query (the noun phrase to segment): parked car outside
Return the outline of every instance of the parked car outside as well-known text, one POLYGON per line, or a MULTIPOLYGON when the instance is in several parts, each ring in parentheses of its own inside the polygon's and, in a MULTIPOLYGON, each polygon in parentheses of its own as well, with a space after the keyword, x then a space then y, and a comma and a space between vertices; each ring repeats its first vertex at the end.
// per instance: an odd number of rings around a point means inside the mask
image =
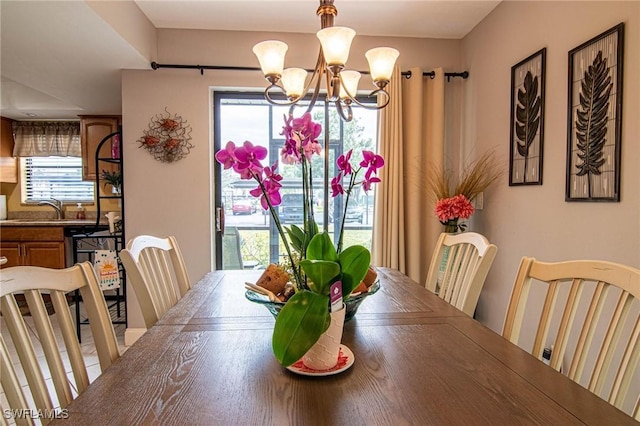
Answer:
POLYGON ((256 204, 249 200, 236 200, 232 206, 232 211, 233 215, 250 215, 256 212, 257 208, 256 204))
POLYGON ((345 223, 354 222, 363 223, 363 214, 364 210, 362 206, 352 201, 348 204, 345 216, 345 223))
MULTIPOLYGON (((303 193, 290 193, 288 194, 283 194, 281 204, 275 208, 277 208, 279 218, 282 223, 302 225, 303 221, 303 193)), ((323 224, 324 220, 324 213, 317 203, 313 213, 317 224, 323 224)), ((333 223, 334 219, 333 214, 333 201, 330 199, 329 216, 329 223, 333 223)))
POLYGON ((303 193, 290 193, 288 194, 283 194, 281 203, 278 207, 278 212, 279 218, 282 223, 288 223, 303 224, 303 193))

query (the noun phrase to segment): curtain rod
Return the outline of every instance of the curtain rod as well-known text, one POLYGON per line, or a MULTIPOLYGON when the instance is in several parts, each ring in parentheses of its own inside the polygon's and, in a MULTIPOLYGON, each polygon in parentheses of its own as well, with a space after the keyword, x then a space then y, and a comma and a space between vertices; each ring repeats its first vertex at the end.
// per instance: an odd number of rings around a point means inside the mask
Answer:
MULTIPOLYGON (((220 70, 243 71, 261 71, 261 68, 257 67, 220 66, 204 65, 189 65, 167 64, 160 64, 154 61, 151 64, 151 69, 156 70, 161 68, 184 69, 193 69, 200 70, 200 74, 203 75, 205 70, 220 70)), ((467 80, 469 74, 468 70, 461 72, 446 72, 445 76, 449 82, 451 77, 460 77, 467 80)), ((430 71, 428 72, 423 72, 423 76, 428 76, 432 79, 435 78, 435 71, 430 71)), ((411 78, 413 72, 409 71, 405 71, 400 74, 407 78, 411 78)), ((363 74, 371 74, 368 72, 359 71, 363 74)), ((306 72, 313 72, 314 70, 307 69, 306 72)))

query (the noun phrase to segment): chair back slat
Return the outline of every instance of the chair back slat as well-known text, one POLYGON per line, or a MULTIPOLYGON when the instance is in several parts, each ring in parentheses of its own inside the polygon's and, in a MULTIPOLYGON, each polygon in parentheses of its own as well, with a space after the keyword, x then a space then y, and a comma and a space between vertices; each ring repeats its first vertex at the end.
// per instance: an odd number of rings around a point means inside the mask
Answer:
POLYGON ((468 287, 468 277, 471 260, 471 256, 476 252, 475 248, 469 244, 459 244, 450 248, 451 262, 448 262, 447 267, 444 272, 444 275, 449 277, 449 280, 445 279, 448 283, 447 290, 443 298, 448 302, 456 306, 462 303, 468 287))
POLYGON ((577 279, 573 281, 565 307, 555 341, 554 348, 550 362, 550 364, 554 369, 559 370, 566 351, 567 345, 572 328, 573 322, 579 302, 582 291, 581 280, 577 279))
MULTIPOLYGON (((26 400, 21 385, 11 362, 8 349, 5 343, 4 339, 0 339, 0 376, 2 379, 2 387, 10 407, 14 409, 27 409, 29 405, 26 400)), ((30 425, 34 424, 32 420, 28 415, 15 419, 17 425, 30 425)), ((6 420, 3 424, 7 424, 6 420)))
MULTIPOLYGON (((89 380, 66 294, 79 289, 85 307, 102 371, 119 357, 117 342, 105 300, 92 265, 88 261, 65 269, 55 269, 27 266, 10 267, 1 270, 0 303, 4 331, 0 337, 2 345, 2 367, 0 381, 11 410, 21 410, 43 413, 42 424, 47 424, 57 409, 64 408, 81 392, 88 386, 89 380), (23 296, 28 310, 28 316, 23 316, 15 298, 16 293, 23 296), (20 370, 26 378, 26 386, 19 381, 16 369, 20 370), (49 312, 43 300, 49 297, 53 311, 49 312), (45 376, 54 384, 50 390, 46 383, 45 376), (43 360, 37 358, 36 349, 44 354, 43 360), (69 364, 72 370, 66 371, 65 364, 69 364), (58 335, 62 337, 61 341, 56 340, 58 335)), ((33 424, 28 419, 14 418, 16 424, 33 424)))
MULTIPOLYGON (((54 406, 46 385, 42 371, 38 363, 37 357, 26 325, 23 319, 19 308, 13 294, 2 297, 2 303, 0 307, 3 316, 3 320, 6 325, 25 375, 30 392, 37 407, 41 407, 46 410, 51 410, 54 406)), ((2 380, 3 388, 5 388, 4 375, 0 379, 2 380)), ((16 389, 15 392, 21 392, 21 389, 16 389)))
MULTIPOLYGON (((624 399, 632 380, 632 374, 627 374, 627 371, 637 365, 640 355, 640 317, 636 320, 631 337, 627 345, 611 391, 609 399, 614 405, 619 406, 624 403, 624 399)), ((639 414, 636 407, 634 414, 635 418, 638 419, 639 414)), ((640 393, 638 396, 638 401, 640 401, 640 393)))
POLYGON ((597 394, 601 394, 603 385, 610 367, 612 358, 615 350, 618 346, 623 325, 626 321, 633 298, 628 293, 623 291, 618 299, 615 310, 608 325, 607 330, 603 344, 598 356, 596 363, 590 378, 588 389, 597 394))
POLYGON ((85 362, 79 345, 75 345, 75 326, 69 309, 64 309, 67 305, 67 301, 63 292, 56 291, 51 293, 52 302, 56 313, 56 317, 63 339, 64 344, 68 355, 74 378, 77 388, 79 394, 89 385, 89 380, 85 362))
POLYGON ((52 325, 42 298, 42 294, 37 290, 27 290, 24 293, 34 324, 38 336, 38 340, 47 361, 49 372, 56 391, 57 397, 61 406, 67 406, 73 399, 70 386, 68 382, 57 342, 56 342, 52 325))
POLYGON ((164 255, 161 249, 150 247, 144 250, 140 253, 139 262, 142 267, 145 274, 150 282, 154 284, 151 288, 152 296, 156 302, 158 316, 162 316, 170 307, 174 305, 177 299, 176 297, 172 297, 175 293, 172 286, 170 278, 167 277, 167 272, 170 268, 164 260, 164 255))
POLYGON ((575 347, 575 354, 572 360, 567 376, 577 382, 582 375, 588 354, 588 350, 591 346, 596 329, 601 317, 602 310, 604 305, 605 298, 608 287, 604 282, 600 281, 596 286, 584 321, 584 325, 575 347))
POLYGON ((558 294, 556 281, 551 281, 549 285, 539 322, 532 352, 537 357, 541 357, 543 352, 544 346, 548 336, 551 321, 551 317, 556 303, 558 294))
POLYGON ((473 316, 482 287, 497 252, 497 247, 489 242, 484 236, 471 232, 454 235, 445 233, 440 235, 433 254, 425 286, 429 290, 436 294, 441 298, 464 312, 469 316, 473 316))
POLYGON ((550 263, 524 257, 520 264, 505 321, 503 336, 514 343, 527 347, 527 342, 521 342, 527 334, 520 333, 526 317, 527 326, 533 326, 534 335, 531 353, 541 360, 544 348, 553 348, 549 365, 622 410, 624 406, 629 414, 638 417, 637 409, 629 409, 631 402, 638 399, 638 395, 628 395, 631 383, 635 392, 639 390, 637 368, 640 356, 640 270, 612 262, 581 260, 550 263), (538 287, 546 291, 540 310, 536 312, 540 294, 538 287))
POLYGON ((175 237, 160 238, 147 235, 143 235, 130 240, 126 249, 120 252, 120 258, 135 292, 141 308, 146 327, 151 327, 168 310, 178 302, 191 287, 183 258, 175 237))
MULTIPOLYGON (((113 363, 120 356, 118 347, 106 300, 97 282, 93 286, 93 280, 95 277, 95 272, 90 262, 84 262, 77 265, 81 268, 85 280, 91 284, 84 286, 79 289, 89 319, 89 323, 101 369, 103 371, 113 363)), ((72 338, 75 339, 75 332, 72 338)))

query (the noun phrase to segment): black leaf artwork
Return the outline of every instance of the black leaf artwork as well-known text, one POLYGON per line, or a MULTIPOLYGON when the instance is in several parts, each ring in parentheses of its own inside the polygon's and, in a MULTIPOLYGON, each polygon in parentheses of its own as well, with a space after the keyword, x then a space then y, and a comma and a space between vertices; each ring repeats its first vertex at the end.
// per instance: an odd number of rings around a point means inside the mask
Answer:
POLYGON ((602 58, 602 51, 599 51, 593 62, 586 71, 581 86, 579 97, 580 104, 577 110, 576 129, 577 147, 578 151, 577 155, 580 161, 576 164, 578 170, 577 176, 587 175, 587 186, 588 196, 591 197, 591 176, 601 174, 601 166, 605 163, 604 154, 604 147, 606 140, 608 118, 609 98, 613 83, 607 65, 607 60, 602 58))
POLYGON ((541 98, 538 94, 538 77, 533 77, 531 72, 528 70, 524 80, 524 87, 518 90, 518 104, 516 110, 516 135, 518 139, 517 144, 517 151, 524 159, 524 169, 523 178, 525 183, 527 178, 527 162, 530 147, 534 141, 540 122, 541 98))

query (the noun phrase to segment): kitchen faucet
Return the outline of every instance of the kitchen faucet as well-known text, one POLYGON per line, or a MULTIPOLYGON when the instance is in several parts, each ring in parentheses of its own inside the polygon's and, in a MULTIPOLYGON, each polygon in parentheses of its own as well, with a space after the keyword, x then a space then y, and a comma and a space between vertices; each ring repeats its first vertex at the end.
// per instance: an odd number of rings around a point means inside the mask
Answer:
POLYGON ((48 205, 52 207, 53 207, 56 212, 56 219, 61 220, 59 219, 62 219, 63 207, 63 202, 54 198, 49 199, 51 200, 43 200, 38 203, 38 205, 48 205))

